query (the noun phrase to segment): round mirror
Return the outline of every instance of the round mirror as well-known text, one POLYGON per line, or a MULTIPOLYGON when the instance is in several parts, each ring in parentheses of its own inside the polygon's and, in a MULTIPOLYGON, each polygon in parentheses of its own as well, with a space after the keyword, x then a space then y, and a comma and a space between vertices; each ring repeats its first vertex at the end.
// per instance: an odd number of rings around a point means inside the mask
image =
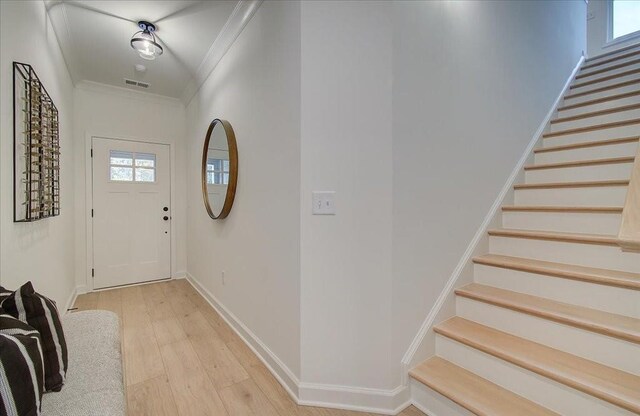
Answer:
POLYGON ((238 171, 238 157, 236 141, 234 132, 229 122, 219 119, 215 119, 210 123, 204 143, 202 159, 202 188, 205 207, 210 217, 214 219, 223 219, 227 217, 232 207, 235 195, 238 171))

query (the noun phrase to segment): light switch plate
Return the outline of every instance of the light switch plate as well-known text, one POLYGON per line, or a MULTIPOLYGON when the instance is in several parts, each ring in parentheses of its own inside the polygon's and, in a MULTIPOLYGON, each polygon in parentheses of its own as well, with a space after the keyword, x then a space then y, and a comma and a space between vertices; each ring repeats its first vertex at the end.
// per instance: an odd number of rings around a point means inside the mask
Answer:
POLYGON ((335 191, 313 191, 312 194, 312 215, 336 215, 335 202, 335 191))

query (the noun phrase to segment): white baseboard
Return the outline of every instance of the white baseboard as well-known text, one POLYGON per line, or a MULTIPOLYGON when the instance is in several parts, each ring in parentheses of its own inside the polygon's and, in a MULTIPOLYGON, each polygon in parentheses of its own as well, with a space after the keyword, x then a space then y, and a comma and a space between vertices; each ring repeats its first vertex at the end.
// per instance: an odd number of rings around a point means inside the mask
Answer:
POLYGON ((64 312, 63 310, 63 315, 69 313, 69 309, 71 309, 75 303, 77 297, 79 293, 78 288, 79 287, 75 287, 72 291, 65 305, 64 312))
POLYGON ((210 304, 230 326, 236 333, 259 358, 276 378, 294 400, 297 402, 299 380, 291 371, 263 342, 232 313, 208 290, 191 274, 187 271, 186 278, 192 285, 210 304))
POLYGON ((322 407, 367 412, 372 412, 390 415, 396 415, 410 405, 410 393, 408 387, 400 386, 391 390, 363 388, 347 386, 307 383, 301 382, 279 358, 248 328, 191 274, 187 271, 186 278, 192 285, 210 304, 217 311, 236 333, 264 364, 297 404, 301 405, 322 407))
POLYGON ((173 276, 173 279, 183 279, 187 278, 187 272, 185 271, 176 271, 173 276))
POLYGON ((307 383, 301 382, 299 388, 299 392, 300 396, 298 400, 299 404, 303 405, 383 414, 388 415, 396 415, 410 405, 410 392, 407 386, 399 386, 392 390, 380 389, 362 388, 347 386, 307 383))
POLYGON ((433 327, 436 319, 447 303, 454 302, 453 294, 465 270, 469 270, 472 264, 472 259, 478 251, 481 242, 485 241, 487 232, 491 224, 494 224, 501 213, 500 209, 512 192, 513 187, 517 179, 523 176, 523 167, 540 141, 546 128, 580 68, 585 58, 582 55, 547 114, 532 137, 522 156, 513 170, 484 220, 478 229, 459 262, 438 297, 434 305, 423 322, 419 330, 402 359, 401 374, 403 385, 408 385, 408 372, 412 366, 421 361, 428 358, 428 356, 415 356, 419 349, 425 341, 433 327))

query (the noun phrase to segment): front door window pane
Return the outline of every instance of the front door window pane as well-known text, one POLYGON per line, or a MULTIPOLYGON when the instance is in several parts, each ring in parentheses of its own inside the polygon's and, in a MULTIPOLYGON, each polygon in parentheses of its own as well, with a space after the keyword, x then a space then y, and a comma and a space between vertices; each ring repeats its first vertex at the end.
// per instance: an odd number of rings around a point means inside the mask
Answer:
POLYGON ((136 168, 135 173, 135 181, 138 182, 154 182, 155 180, 155 169, 143 168, 136 168))
POLYGON ((133 152, 127 152, 114 150, 110 150, 110 165, 119 165, 132 166, 133 162, 133 152))
POLYGON ((115 181, 133 181, 133 168, 128 167, 116 166, 110 166, 110 180, 115 181))

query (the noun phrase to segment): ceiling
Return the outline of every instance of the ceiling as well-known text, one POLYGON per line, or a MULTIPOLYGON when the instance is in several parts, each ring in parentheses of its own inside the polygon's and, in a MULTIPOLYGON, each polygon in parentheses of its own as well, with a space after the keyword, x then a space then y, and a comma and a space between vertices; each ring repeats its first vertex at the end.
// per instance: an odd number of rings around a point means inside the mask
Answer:
POLYGON ((212 66, 206 62, 214 52, 212 46, 236 11, 239 0, 198 1, 182 0, 177 1, 165 0, 132 1, 100 0, 46 0, 45 3, 74 83, 90 81, 138 90, 142 88, 127 86, 124 81, 125 77, 150 84, 144 91, 185 100, 185 90, 193 88, 194 80, 202 79, 203 68, 212 66), (156 34, 165 52, 153 61, 142 59, 130 45, 130 38, 138 29, 137 24, 138 20, 147 20, 157 25, 156 34), (143 64, 147 69, 143 74, 135 71, 135 64, 143 64))

